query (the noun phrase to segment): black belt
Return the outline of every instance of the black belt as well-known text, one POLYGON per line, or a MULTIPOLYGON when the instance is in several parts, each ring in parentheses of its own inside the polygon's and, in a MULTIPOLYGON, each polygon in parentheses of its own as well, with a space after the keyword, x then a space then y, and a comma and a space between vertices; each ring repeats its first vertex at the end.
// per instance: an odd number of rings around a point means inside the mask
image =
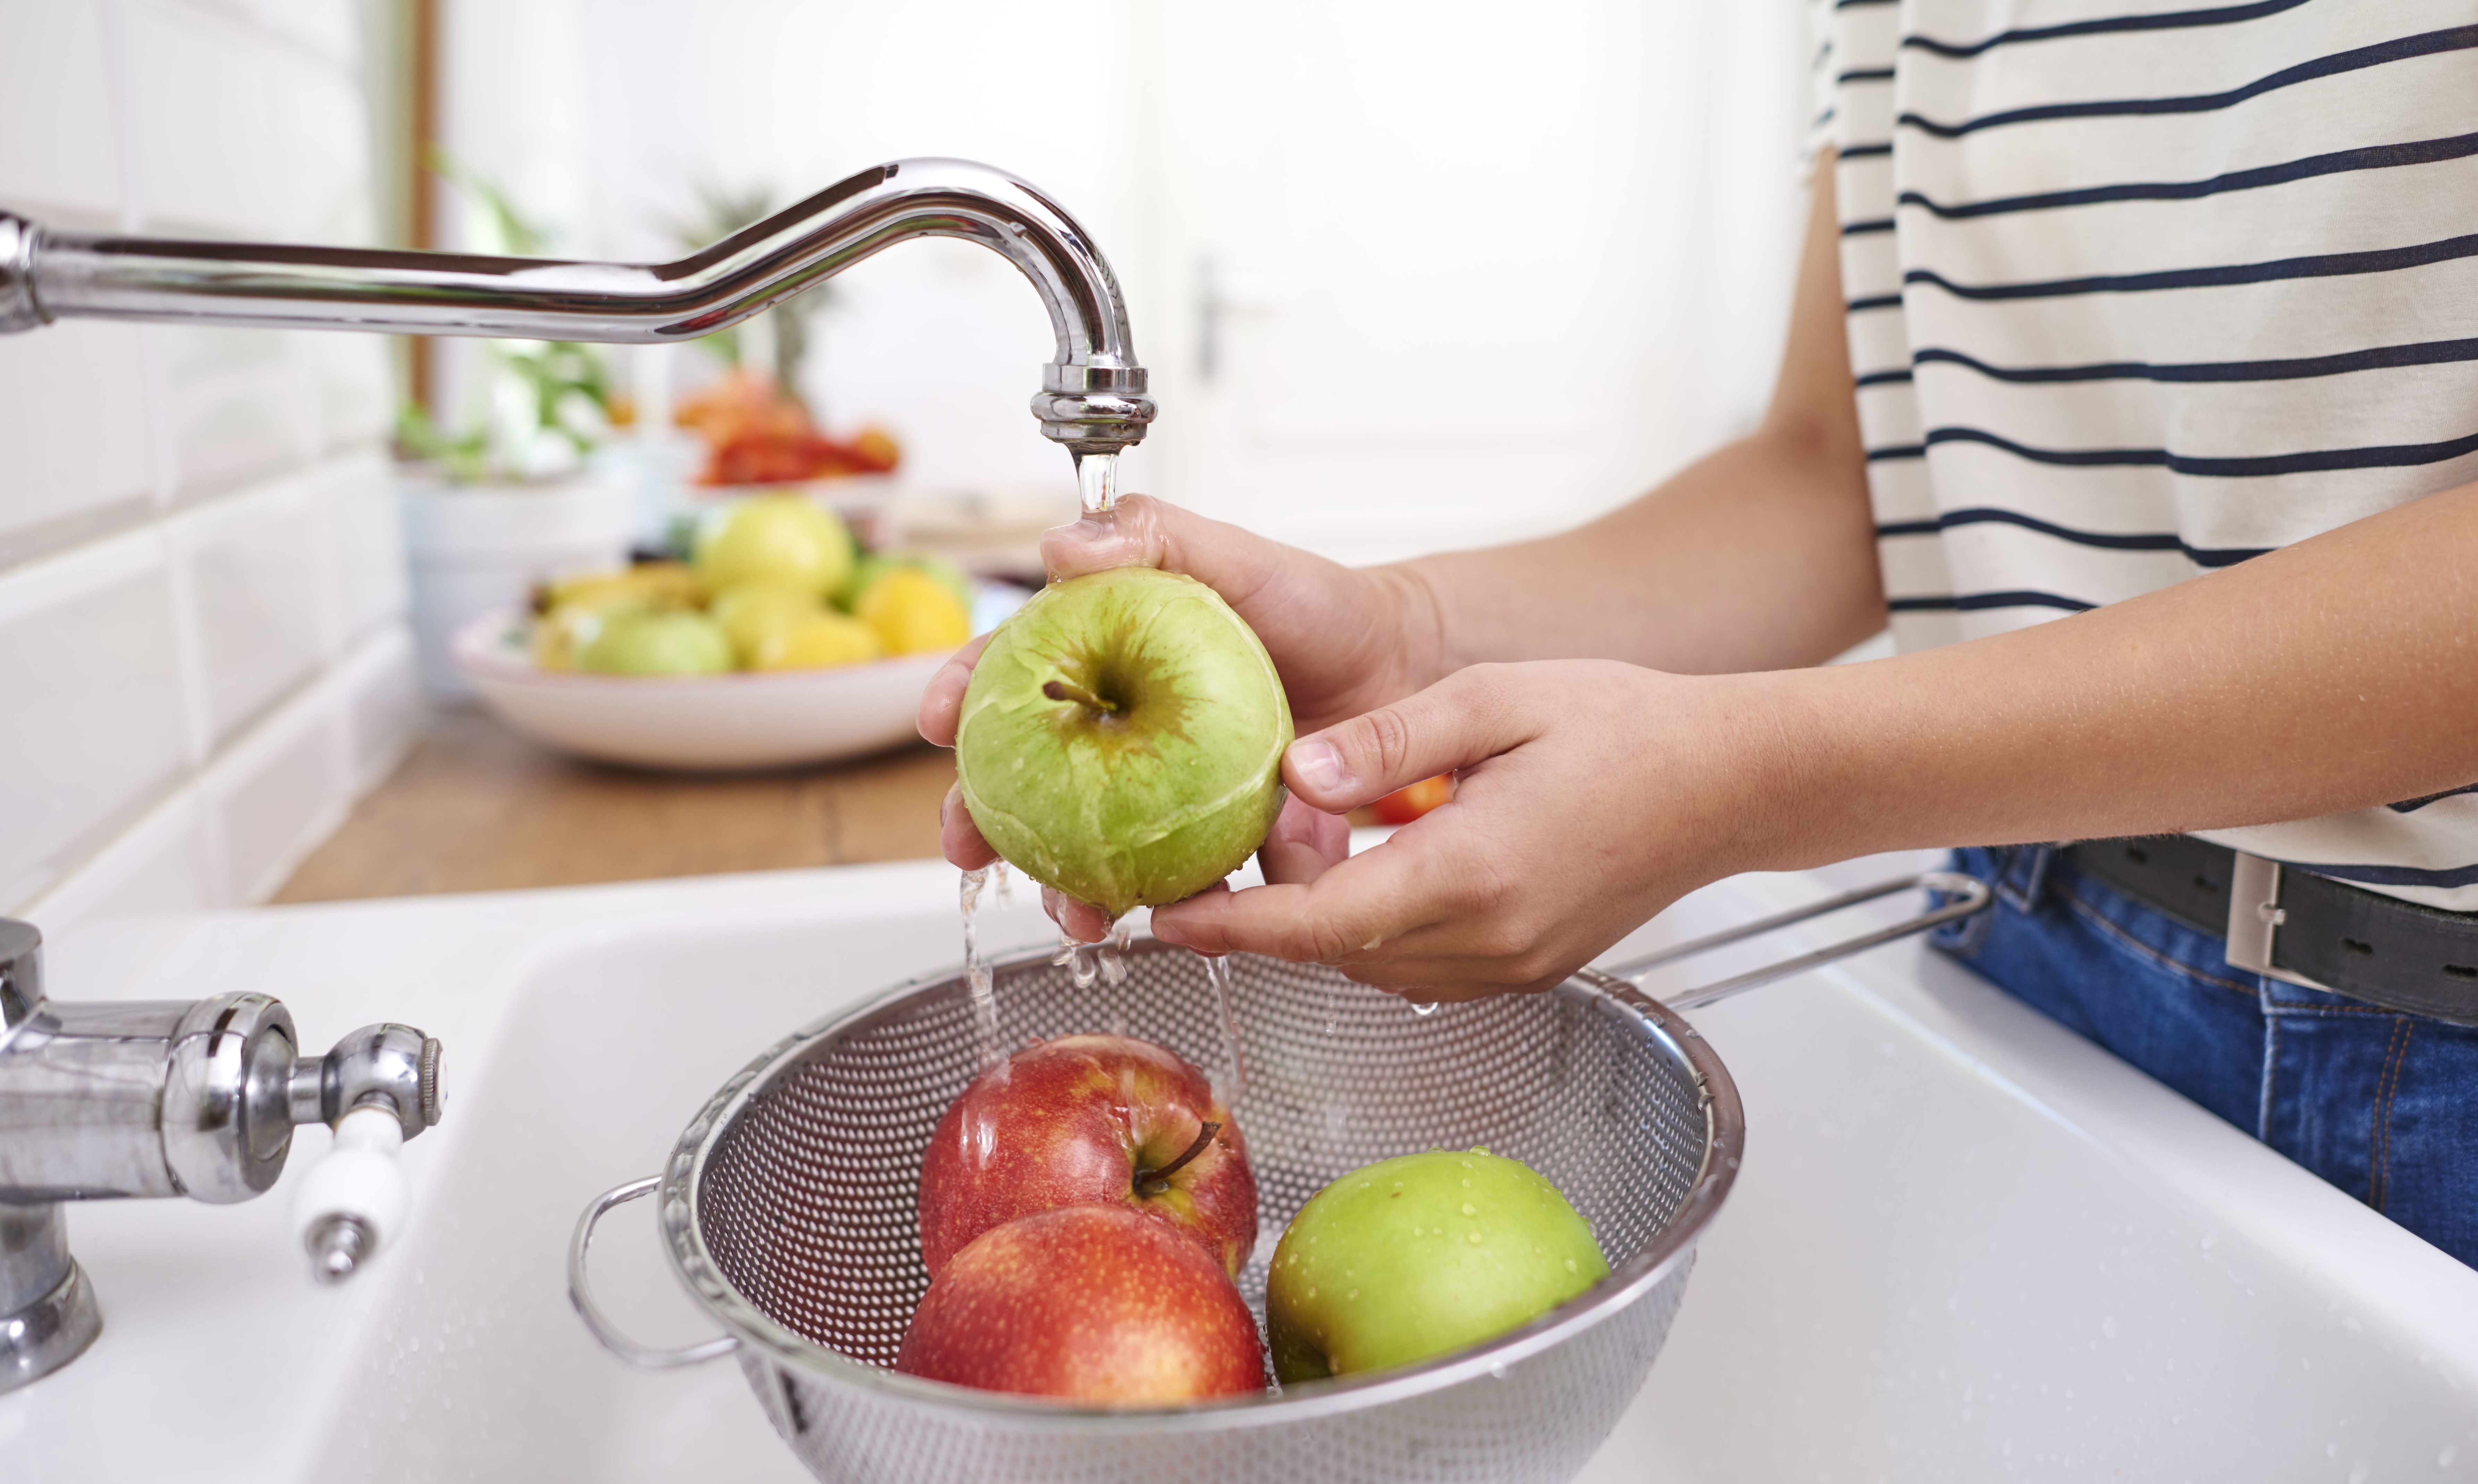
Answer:
POLYGON ((2419 906, 2182 835, 2084 842, 2064 846, 2061 858, 2082 871, 2200 931, 2225 939, 2230 965, 2388 1008, 2478 1028, 2478 914, 2459 914, 2419 906))

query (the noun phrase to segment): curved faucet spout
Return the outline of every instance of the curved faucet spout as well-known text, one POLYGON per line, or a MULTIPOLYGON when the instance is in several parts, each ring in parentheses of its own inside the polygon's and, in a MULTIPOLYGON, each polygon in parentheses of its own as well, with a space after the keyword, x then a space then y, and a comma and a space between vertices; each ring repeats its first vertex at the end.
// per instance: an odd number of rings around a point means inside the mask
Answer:
POLYGON ((1079 224, 1050 197, 1024 181, 987 165, 951 159, 910 159, 869 168, 707 249, 668 264, 632 264, 420 252, 60 234, 0 212, 0 333, 28 330, 66 316, 633 343, 665 343, 725 329, 898 242, 931 235, 976 240, 1011 261, 1042 296, 1057 339, 1033 407, 1047 436, 1081 454, 1114 452, 1140 440, 1155 412, 1130 340, 1124 298, 1110 266, 1079 224))

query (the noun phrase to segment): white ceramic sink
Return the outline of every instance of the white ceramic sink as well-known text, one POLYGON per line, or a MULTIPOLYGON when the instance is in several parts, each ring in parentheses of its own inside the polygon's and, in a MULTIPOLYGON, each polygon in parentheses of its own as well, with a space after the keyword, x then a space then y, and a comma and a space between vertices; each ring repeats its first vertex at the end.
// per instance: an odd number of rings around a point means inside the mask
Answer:
MULTIPOLYGON (((1676 1330, 1641 1397, 1586 1479, 2478 1479, 2478 1276, 1912 943, 1712 1007, 1697 1018, 1740 1082, 1749 1119, 1748 1164, 1707 1237, 1676 1330)), ((222 915, 196 920, 125 994, 183 998, 248 986, 283 996, 313 1045, 373 1019, 406 1019, 444 1039, 451 1061, 446 1122, 406 1147, 417 1211, 401 1245, 343 1290, 314 1290, 287 1235, 285 1201, 325 1136, 306 1133, 272 1196, 231 1209, 155 1200, 74 1209, 69 1229, 108 1317, 97 1348, 62 1373, 0 1400, 0 1476, 14 1484, 81 1480, 797 1480, 801 1477, 729 1361, 674 1372, 633 1372, 590 1341, 565 1301, 564 1246, 580 1207, 603 1188, 652 1171, 707 1094, 784 1031, 958 955, 952 872, 925 865, 222 915)), ((687 1343, 706 1333, 661 1262, 642 1202, 614 1212, 595 1245, 595 1289, 623 1324, 648 1342, 687 1343)), ((1682 904, 1620 954, 1823 894, 1823 878, 1763 877, 1725 883, 1682 904)), ((984 922, 985 942, 1032 943, 1046 926, 1025 899, 984 922)), ((79 998, 75 941, 54 957, 54 994, 79 998)))

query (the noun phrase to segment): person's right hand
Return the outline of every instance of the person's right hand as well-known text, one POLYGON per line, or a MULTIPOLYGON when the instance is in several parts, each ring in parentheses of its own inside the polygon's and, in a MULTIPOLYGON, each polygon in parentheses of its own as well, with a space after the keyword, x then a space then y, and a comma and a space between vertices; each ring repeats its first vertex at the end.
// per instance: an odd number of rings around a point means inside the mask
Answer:
MULTIPOLYGON (((1149 566, 1191 575, 1218 591, 1258 635, 1281 677, 1299 734, 1305 735, 1412 694, 1443 673, 1434 596, 1415 572, 1403 567, 1351 568, 1143 495, 1124 496, 1111 516, 1084 518, 1044 533, 1043 561, 1053 581, 1123 566, 1149 566)), ((1304 884, 1347 850, 1347 828, 1340 817, 1322 815, 1296 798, 1287 802, 1259 857, 1269 881, 1304 884)), ((953 746, 962 698, 987 637, 967 645, 928 682, 917 720, 922 737, 939 746, 953 746)), ((943 854, 961 868, 978 868, 997 859, 973 823, 957 790, 949 791, 941 810, 943 854)), ((1071 936, 1098 942, 1109 925, 1100 910, 1044 890, 1044 902, 1071 936)))

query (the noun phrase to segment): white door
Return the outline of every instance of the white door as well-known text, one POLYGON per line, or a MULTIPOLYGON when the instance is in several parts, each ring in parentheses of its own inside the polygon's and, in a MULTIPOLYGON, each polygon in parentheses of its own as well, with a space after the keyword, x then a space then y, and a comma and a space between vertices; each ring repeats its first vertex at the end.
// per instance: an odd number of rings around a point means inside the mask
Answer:
POLYGON ((1146 487, 1198 509, 1351 561, 1555 530, 1629 497, 1746 419, 1769 377, 1793 248, 1799 48, 1795 0, 1579 0, 1538 5, 1265 0, 1249 7, 1165 6, 1153 13, 1155 65, 1139 86, 1154 224, 1138 337, 1163 413, 1135 473, 1146 487))

